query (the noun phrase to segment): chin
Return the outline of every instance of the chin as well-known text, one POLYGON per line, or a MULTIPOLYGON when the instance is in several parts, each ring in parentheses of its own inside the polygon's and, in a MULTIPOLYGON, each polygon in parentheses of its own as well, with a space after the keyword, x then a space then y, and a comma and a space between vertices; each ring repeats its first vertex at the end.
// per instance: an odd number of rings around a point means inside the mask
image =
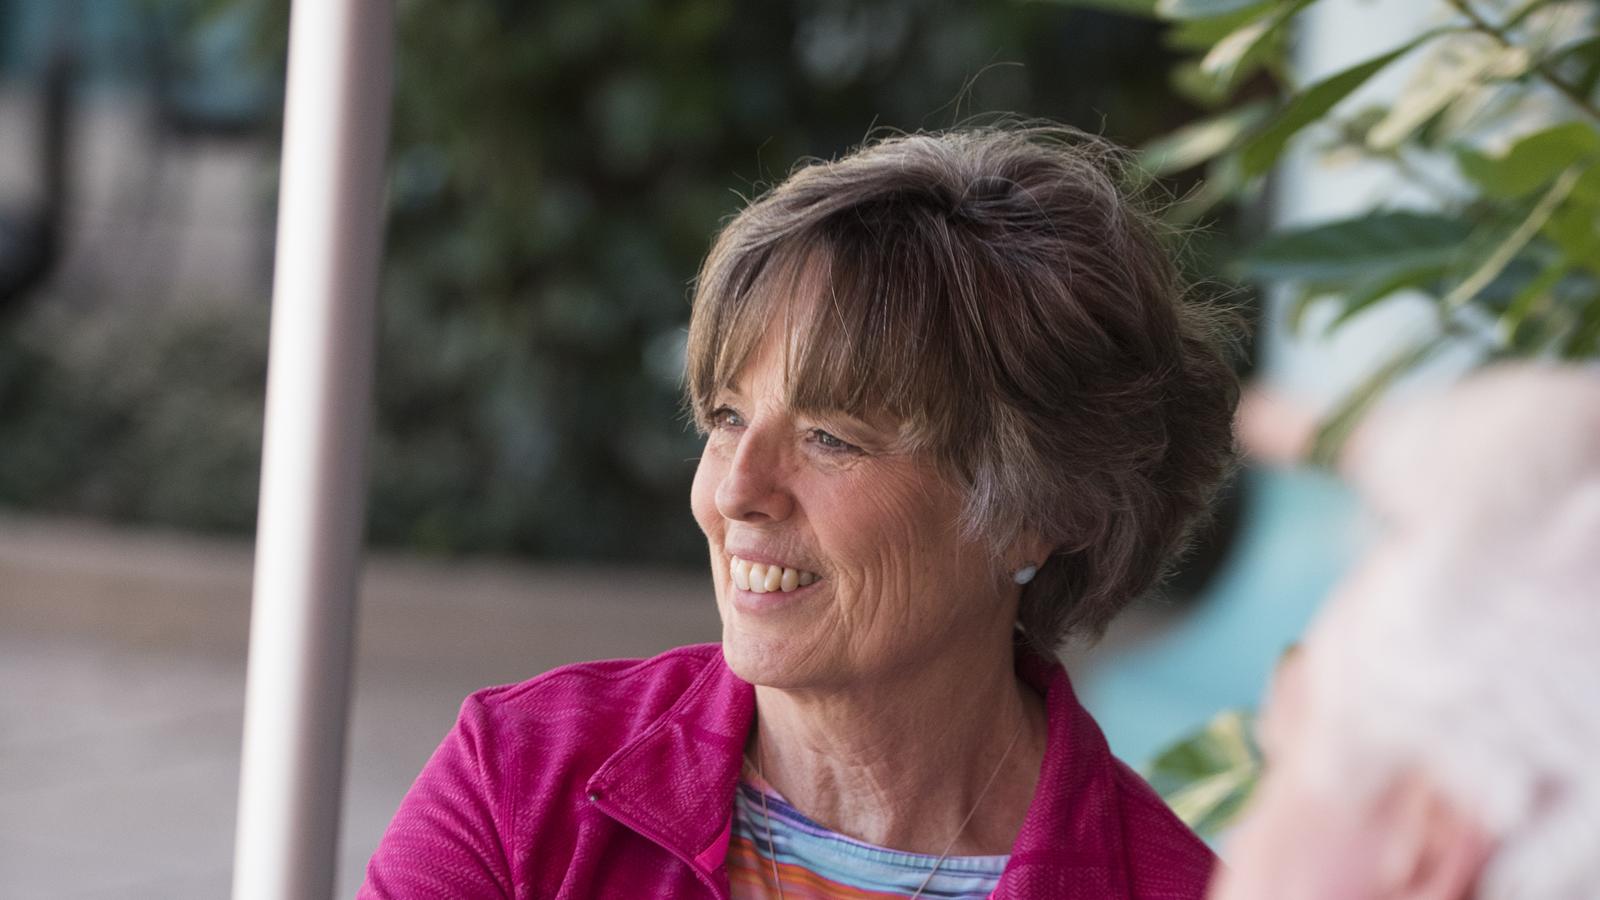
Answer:
POLYGON ((729 668, 741 679, 753 685, 783 689, 799 688, 815 682, 815 673, 810 671, 817 660, 801 652, 796 640, 779 635, 755 635, 737 625, 725 623, 723 629, 722 650, 729 668))
POLYGON ((779 687, 789 680, 784 677, 788 667, 785 663, 785 655, 782 639, 758 638, 746 633, 736 625, 725 624, 723 629, 722 646, 724 657, 730 669, 743 680, 755 685, 779 687))

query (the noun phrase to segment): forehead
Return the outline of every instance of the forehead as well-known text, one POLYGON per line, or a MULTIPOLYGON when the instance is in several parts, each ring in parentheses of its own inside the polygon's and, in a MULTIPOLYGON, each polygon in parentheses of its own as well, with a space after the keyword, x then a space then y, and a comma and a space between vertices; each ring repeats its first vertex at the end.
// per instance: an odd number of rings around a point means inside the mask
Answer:
POLYGON ((910 332, 888 274, 861 264, 825 241, 800 241, 774 249, 743 291, 723 299, 710 388, 740 390, 756 371, 776 375, 787 405, 801 412, 838 411, 867 420, 902 422, 913 417, 925 405, 910 387, 926 380, 905 347, 919 340, 910 332))
POLYGON ((798 349, 796 335, 781 322, 773 322, 764 330, 739 367, 729 375, 718 388, 741 396, 764 395, 775 395, 775 399, 787 404, 790 395, 791 363, 798 349))
POLYGON ((812 344, 822 339, 822 323, 816 322, 821 305, 832 301, 826 259, 785 259, 776 261, 750 289, 751 296, 733 310, 733 316, 724 331, 719 356, 718 387, 739 390, 752 381, 775 378, 785 386, 797 377, 796 366, 813 349, 812 344))
POLYGON ((796 409, 792 399, 795 393, 788 380, 792 377, 788 362, 795 351, 793 333, 784 331, 780 324, 774 324, 769 329, 742 369, 720 391, 738 400, 754 404, 776 406, 782 413, 823 416, 828 422, 856 429, 855 436, 872 440, 879 449, 890 450, 905 447, 905 422, 879 408, 852 410, 839 406, 829 406, 824 402, 814 402, 806 409, 796 409))

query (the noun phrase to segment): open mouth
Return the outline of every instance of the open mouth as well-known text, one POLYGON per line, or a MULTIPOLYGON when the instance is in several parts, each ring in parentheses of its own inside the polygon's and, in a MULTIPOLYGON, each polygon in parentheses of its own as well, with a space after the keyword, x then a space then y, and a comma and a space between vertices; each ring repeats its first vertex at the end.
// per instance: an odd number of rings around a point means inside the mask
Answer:
POLYGON ((730 577, 737 588, 755 593, 788 593, 810 585, 821 579, 813 572, 775 564, 755 563, 733 556, 730 561, 730 577))

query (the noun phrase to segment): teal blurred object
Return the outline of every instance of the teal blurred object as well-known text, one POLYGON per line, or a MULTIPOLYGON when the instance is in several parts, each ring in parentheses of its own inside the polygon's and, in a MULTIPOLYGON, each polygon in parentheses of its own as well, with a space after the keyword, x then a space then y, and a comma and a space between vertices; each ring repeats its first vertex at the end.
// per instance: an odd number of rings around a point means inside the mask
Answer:
POLYGON ((1249 471, 1244 528, 1233 555, 1189 617, 1151 641, 1121 653, 1078 678, 1079 695, 1104 730, 1115 754, 1135 766, 1143 765, 1173 741, 1197 728, 1225 707, 1255 708, 1281 653, 1301 635, 1321 601, 1355 557, 1360 541, 1358 506, 1351 492, 1332 475, 1316 469, 1290 472, 1249 471))
POLYGON ((36 69, 43 64, 39 49, 47 45, 53 22, 50 3, 45 0, 0 0, 0 76, 13 77, 36 69))

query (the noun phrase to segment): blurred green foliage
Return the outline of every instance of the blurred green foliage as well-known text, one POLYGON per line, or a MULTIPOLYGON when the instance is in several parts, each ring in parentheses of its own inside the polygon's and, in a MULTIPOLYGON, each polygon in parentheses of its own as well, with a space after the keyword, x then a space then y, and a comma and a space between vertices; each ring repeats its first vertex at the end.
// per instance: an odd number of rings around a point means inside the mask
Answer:
POLYGON ((264 306, 187 304, 167 315, 151 317, 142 310, 112 314, 96 328, 70 331, 51 324, 19 331, 12 320, 1 320, 0 361, 0 500, 19 507, 204 529, 241 531, 254 527, 262 424, 267 319, 264 306))
MULTIPOLYGON (((1176 58, 1159 44, 1160 25, 1105 12, 1034 3, 839 2, 398 0, 397 86, 390 160, 388 252, 382 297, 369 533, 375 542, 444 551, 482 551, 569 557, 699 561, 705 546, 687 510, 688 485, 699 443, 679 412, 679 379, 690 282, 718 222, 805 156, 834 156, 880 128, 939 128, 989 111, 1049 117, 1128 143, 1143 142, 1191 113, 1167 88, 1163 70, 1176 58)), ((193 324, 186 304, 117 330, 91 363, 11 330, 0 337, 8 436, 0 445, 0 501, 39 508, 243 529, 253 522, 255 476, 247 447, 259 434, 224 432, 220 420, 259 416, 262 367, 255 314, 193 324), (195 351, 191 341, 207 329, 232 328, 233 352, 195 351), (188 421, 184 448, 160 447, 168 418, 188 421), (122 366, 146 353, 168 367, 134 380, 122 366), (169 412, 189 392, 201 408, 169 412)), ((170 21, 176 9, 200 29, 220 17, 251 22, 257 63, 281 71, 287 28, 287 2, 148 1, 170 21)))
POLYGON ((1434 26, 1397 46, 1308 84, 1297 81, 1289 63, 1290 35, 1318 0, 1061 0, 1071 5, 1113 9, 1169 22, 1167 42, 1190 55, 1170 73, 1176 89, 1213 112, 1145 146, 1145 163, 1158 176, 1204 169, 1205 181, 1174 213, 1189 220, 1259 198, 1277 161, 1302 135, 1329 159, 1388 167, 1426 201, 1268 234, 1231 261, 1236 277, 1292 287, 1291 325, 1303 329, 1308 310, 1332 308, 1323 318, 1329 331, 1400 295, 1427 297, 1438 315, 1435 331, 1396 351, 1327 416, 1312 454, 1316 462, 1331 463, 1358 420, 1392 383, 1446 347, 1468 347, 1484 362, 1510 357, 1587 359, 1600 351, 1600 0, 1427 0, 1434 26), (1402 90, 1386 97, 1361 92, 1370 80, 1396 66, 1408 66, 1402 90))
MULTIPOLYGON (((1204 182, 1171 211, 1178 221, 1192 221, 1234 205, 1258 205, 1274 167, 1297 140, 1312 140, 1324 156, 1385 166, 1427 197, 1424 204, 1377 208, 1343 220, 1276 230, 1243 247, 1230 263, 1235 277, 1292 288, 1291 326, 1304 329, 1311 307, 1332 307, 1324 328, 1330 331, 1403 294, 1428 298, 1437 313, 1435 329, 1379 364, 1324 420, 1313 453, 1315 461, 1330 465, 1360 419, 1391 384, 1448 346, 1468 346, 1482 363, 1509 357, 1592 359, 1600 352, 1600 0, 1428 0, 1435 25, 1412 39, 1313 82, 1298 81, 1290 63, 1290 37, 1317 0, 1059 0, 1068 5, 1110 10, 1167 23, 1166 42, 1189 55, 1171 69, 1173 87, 1211 113, 1145 145, 1144 164, 1156 176, 1204 171, 1204 182), (1360 90, 1392 65, 1412 66, 1400 92, 1374 99, 1360 90)), ((1160 754, 1149 771, 1152 782, 1179 814, 1202 834, 1215 835, 1233 822, 1256 783, 1261 766, 1244 713, 1227 711, 1160 754)))
POLYGON ((1227 710, 1158 755, 1143 771, 1147 780, 1164 798, 1178 816, 1202 835, 1214 836, 1237 817, 1254 788, 1261 765, 1261 753, 1254 739, 1254 716, 1235 710, 1227 710))
POLYGON ((719 221, 803 156, 830 156, 861 140, 870 126, 933 127, 983 109, 1063 116, 1098 130, 1097 107, 1142 106, 1150 134, 1164 100, 1161 82, 1127 62, 1151 47, 1152 31, 1110 18, 1029 5, 682 2, 448 3, 416 0, 400 4, 400 57, 393 158, 392 209, 372 519, 377 534, 416 544, 637 559, 698 559, 704 545, 687 512, 687 487, 699 443, 677 411, 689 283, 719 221))

